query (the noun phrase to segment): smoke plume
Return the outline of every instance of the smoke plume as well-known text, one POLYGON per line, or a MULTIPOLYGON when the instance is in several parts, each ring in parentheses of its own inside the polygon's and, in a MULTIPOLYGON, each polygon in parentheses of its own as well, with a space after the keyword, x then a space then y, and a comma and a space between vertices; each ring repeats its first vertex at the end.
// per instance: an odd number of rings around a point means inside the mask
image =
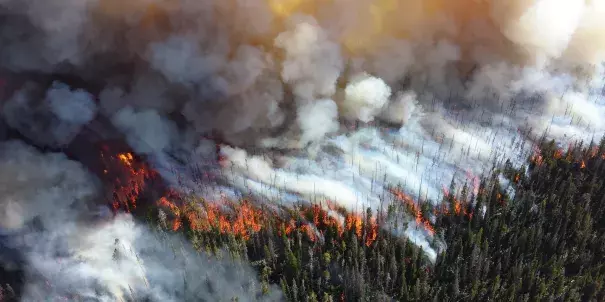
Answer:
MULTIPOLYGON (((51 78, 68 75, 86 83, 90 93, 58 84, 49 88, 40 83, 25 84, 4 103, 3 116, 7 124, 38 144, 53 146, 68 145, 81 128, 95 117, 108 119, 123 133, 134 150, 149 157, 160 171, 180 170, 182 183, 192 187, 195 182, 186 169, 195 164, 222 176, 220 185, 210 185, 212 190, 227 187, 266 201, 331 200, 355 211, 369 206, 378 211, 389 198, 387 187, 399 184, 417 201, 439 202, 442 188, 453 180, 470 183, 508 157, 517 166, 523 165, 534 143, 542 137, 555 139, 562 144, 590 140, 605 134, 603 93, 605 66, 605 2, 596 0, 367 0, 345 1, 254 0, 250 1, 138 0, 126 2, 114 0, 61 1, 1 0, 0 70, 8 79, 37 74, 51 78), (211 134, 221 145, 221 163, 203 163, 197 154, 211 134)), ((412 224, 403 232, 426 243, 412 224)))
MULTIPOLYGON (((254 300, 260 286, 252 269, 237 261, 221 260, 196 252, 183 240, 172 235, 151 230, 139 224, 127 213, 112 217, 108 208, 99 208, 99 182, 78 163, 67 159, 63 154, 57 153, 42 154, 33 148, 17 141, 0 143, 0 171, 2 197, 0 201, 0 231, 5 237, 7 246, 0 250, 0 258, 4 268, 24 266, 25 276, 22 297, 22 301, 33 301, 70 299, 104 301, 150 301, 219 300, 238 296, 241 302, 254 300), (6 255, 8 247, 18 250, 24 257, 24 263, 6 263, 11 261, 6 255)), ((276 301, 281 299, 279 290, 273 287, 271 296, 264 296, 259 300, 276 301)))

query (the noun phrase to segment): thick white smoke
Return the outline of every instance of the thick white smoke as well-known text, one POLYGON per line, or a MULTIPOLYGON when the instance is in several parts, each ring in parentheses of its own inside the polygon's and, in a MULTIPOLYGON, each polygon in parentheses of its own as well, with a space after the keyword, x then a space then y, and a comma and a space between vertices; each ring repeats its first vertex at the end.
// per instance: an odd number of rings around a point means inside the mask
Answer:
POLYGON ((352 80, 347 86, 344 91, 345 95, 343 105, 344 114, 349 117, 360 121, 366 123, 373 121, 375 116, 382 110, 389 101, 391 94, 391 90, 385 82, 378 78, 361 75, 352 80))
POLYGON ((68 222, 63 227, 50 231, 27 235, 26 242, 19 242, 26 251, 28 277, 24 289, 23 301, 39 301, 50 296, 53 300, 66 299, 96 299, 100 301, 182 301, 187 300, 210 301, 237 298, 241 301, 281 301, 280 290, 273 285, 270 295, 256 298, 261 286, 254 272, 246 263, 237 263, 242 260, 230 260, 228 254, 224 252, 227 259, 221 260, 196 252, 183 240, 164 233, 156 233, 135 223, 130 215, 119 215, 112 220, 95 225, 78 226, 68 222))
POLYGON ((318 141, 324 138, 327 134, 336 132, 340 128, 337 120, 338 116, 338 109, 336 103, 330 99, 325 99, 323 100, 318 100, 312 103, 305 104, 300 106, 297 113, 297 119, 302 132, 300 140, 302 144, 318 141))
POLYGON ((330 39, 320 26, 313 18, 296 16, 289 23, 289 29, 275 37, 275 45, 286 53, 282 65, 281 76, 284 82, 291 85, 295 96, 302 102, 307 102, 319 98, 332 96, 336 91, 336 83, 343 68, 343 62, 339 45, 330 39))
MULTIPOLYGON (((108 209, 98 208, 99 184, 79 163, 69 160, 61 153, 42 154, 33 148, 17 141, 9 141, 0 144, 0 233, 4 234, 5 245, 19 251, 24 259, 23 267, 25 274, 22 301, 58 301, 66 299, 105 301, 151 301, 218 300, 238 297, 240 301, 256 301, 255 296, 261 288, 253 270, 239 260, 218 260, 196 252, 183 240, 170 234, 153 231, 135 222, 129 214, 121 214, 112 218, 108 209)), ((261 297, 260 300, 277 301, 281 299, 279 288, 272 287, 270 295, 261 297)), ((4 251, 0 249, 0 258, 4 267, 10 267, 3 255, 4 251)))
MULTIPOLYGON (((337 201, 351 210, 379 209, 388 199, 387 185, 401 184, 416 200, 438 202, 442 187, 453 179, 468 183, 507 157, 520 166, 537 138, 554 138, 563 144, 605 135, 603 84, 605 53, 605 5, 599 0, 517 0, 297 1, 189 1, 134 0, 125 4, 118 0, 2 1, 3 25, 0 29, 0 67, 12 76, 28 71, 52 77, 53 73, 69 74, 101 87, 99 111, 120 129, 137 152, 147 154, 166 172, 176 153, 185 166, 195 163, 200 137, 215 129, 231 147, 223 147, 222 179, 230 187, 287 204, 298 198, 315 201, 317 197, 337 201)), ((35 92, 44 88, 25 86, 4 105, 3 115, 8 125, 39 144, 66 145, 95 111, 81 92, 61 93, 35 92), (56 96, 72 101, 41 102, 56 96), (66 111, 65 104, 79 104, 66 111)), ((207 169, 220 169, 216 166, 204 164, 207 169)), ((188 177, 187 186, 194 183, 193 177, 188 177)))

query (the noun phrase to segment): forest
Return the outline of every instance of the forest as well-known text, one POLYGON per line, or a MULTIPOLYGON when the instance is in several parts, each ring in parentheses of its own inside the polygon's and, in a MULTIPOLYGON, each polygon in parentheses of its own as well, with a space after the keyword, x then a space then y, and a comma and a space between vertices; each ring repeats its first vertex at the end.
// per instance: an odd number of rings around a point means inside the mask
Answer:
MULTIPOLYGON (((178 215, 172 223, 167 222, 166 213, 156 209, 147 213, 147 219, 161 230, 183 232, 197 250, 252 263, 262 280, 255 293, 259 299, 269 290, 269 284, 279 284, 287 301, 603 301, 605 297, 603 285, 605 245, 605 181, 605 138, 598 144, 568 146, 565 151, 552 141, 541 143, 529 160, 529 165, 516 169, 508 162, 482 178, 478 188, 473 189, 467 184, 458 188, 452 183, 440 206, 436 207, 427 202, 417 206, 413 201, 393 203, 381 214, 368 209, 363 215, 352 215, 332 205, 326 205, 346 218, 341 224, 320 205, 301 205, 287 215, 264 216, 266 210, 256 208, 246 201, 231 205, 234 214, 225 217, 213 204, 201 203, 207 218, 199 219, 199 203, 192 202, 172 212, 178 215), (416 216, 417 227, 425 227, 442 246, 433 263, 422 249, 404 237, 393 234, 385 223, 395 217, 398 211, 407 211, 416 216), (504 190, 503 182, 509 182, 514 191, 504 190)), ((175 206, 164 200, 168 207, 175 206)))
MULTIPOLYGON (((605 255, 605 163, 605 138, 599 144, 577 144, 562 148, 553 141, 543 141, 528 160, 529 165, 516 169, 508 161, 481 178, 479 183, 456 186, 453 181, 449 188, 444 188, 443 200, 436 206, 429 202, 417 203, 396 188, 388 190, 397 198, 382 211, 373 212, 369 207, 363 214, 349 213, 328 201, 318 204, 305 204, 277 211, 246 200, 221 204, 185 198, 175 194, 160 198, 158 204, 137 212, 138 217, 147 221, 160 237, 175 233, 184 235, 198 252, 246 265, 251 263, 259 277, 260 284, 249 284, 247 299, 261 300, 273 290, 280 287, 286 301, 604 301, 605 255), (428 234, 438 254, 432 260, 420 246, 394 231, 398 224, 409 224, 428 234), (401 213, 413 218, 399 220, 401 213)), ((0 288, 0 301, 12 301, 13 289, 7 284, 0 288)), ((182 301, 187 301, 196 288, 183 290, 182 301)), ((224 297, 234 302, 244 297, 224 297)), ((113 258, 121 257, 116 249, 113 258)))

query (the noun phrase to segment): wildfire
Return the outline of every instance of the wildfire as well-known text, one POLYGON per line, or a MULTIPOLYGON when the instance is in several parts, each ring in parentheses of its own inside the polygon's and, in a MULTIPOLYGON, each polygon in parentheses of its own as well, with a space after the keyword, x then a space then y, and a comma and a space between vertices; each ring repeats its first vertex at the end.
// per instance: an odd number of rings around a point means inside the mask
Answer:
POLYGON ((180 209, 172 202, 166 197, 161 197, 158 202, 158 205, 162 207, 170 209, 172 213, 173 213, 178 216, 179 216, 180 212, 180 209))
POLYGON ((232 208, 233 213, 231 214, 221 210, 218 205, 211 203, 206 203, 201 211, 192 209, 186 213, 192 229, 196 230, 207 231, 217 230, 222 234, 232 234, 236 236, 240 236, 245 239, 249 239, 252 234, 260 231, 263 224, 263 213, 259 210, 253 208, 247 200, 243 200, 240 204, 232 204, 228 205, 232 208))
POLYGON ((365 244, 366 242, 366 246, 370 246, 376 239, 378 234, 378 225, 375 218, 373 217, 371 218, 369 222, 369 230, 366 239, 365 244))
POLYGON ((130 167, 132 167, 133 156, 132 153, 122 153, 117 155, 118 159, 124 163, 126 165, 130 167))
POLYGON ((290 219, 288 223, 284 226, 285 232, 286 235, 290 235, 292 231, 296 229, 296 221, 294 219, 290 219))
POLYGON ((456 200, 454 204, 454 211, 456 215, 459 215, 461 211, 461 204, 460 202, 456 200))
POLYGON ((172 230, 175 231, 176 231, 181 227, 182 223, 180 219, 175 219, 173 223, 172 230))
POLYGON ((113 188, 113 199, 112 204, 115 211, 119 208, 123 208, 126 212, 130 212, 136 208, 136 202, 146 185, 146 181, 154 177, 156 173, 143 163, 136 162, 132 153, 129 152, 125 153, 120 153, 107 159, 102 152, 101 156, 105 163, 106 167, 102 173, 111 177, 115 177, 113 188))
MULTIPOLYGON (((574 161, 579 165, 581 169, 586 169, 586 164, 584 159, 579 159, 573 155, 574 146, 570 144, 565 154, 564 159, 570 162, 574 161)), ((539 166, 543 163, 543 157, 540 150, 537 146, 534 146, 534 153, 530 158, 530 162, 535 164, 539 166)), ((591 159, 599 156, 603 159, 605 159, 605 153, 599 155, 599 146, 593 146, 586 155, 587 157, 591 159)), ((562 149, 558 149, 553 152, 552 157, 555 159, 559 159, 563 158, 563 154, 564 150, 562 149)))
MULTIPOLYGON (((252 235, 260 231, 270 223, 270 219, 281 221, 280 217, 274 213, 270 215, 255 207, 249 201, 233 202, 225 200, 218 202, 201 201, 194 203, 187 203, 176 191, 170 190, 155 202, 160 208, 167 210, 171 214, 167 226, 173 231, 177 231, 183 228, 185 224, 193 230, 207 232, 217 231, 221 234, 231 234, 249 240, 252 235)), ((362 215, 354 213, 343 214, 347 211, 335 203, 326 200, 327 211, 320 204, 301 210, 299 219, 292 218, 281 224, 287 236, 296 230, 306 235, 309 240, 314 241, 328 229, 334 229, 339 236, 343 235, 345 230, 353 231, 356 236, 369 247, 378 237, 379 226, 375 217, 365 219, 362 215), (344 216, 344 221, 339 220, 337 212, 344 216), (331 214, 328 211, 336 212, 331 214)), ((114 177, 113 194, 113 206, 116 211, 121 208, 128 212, 136 209, 136 203, 148 180, 156 176, 156 172, 140 161, 130 151, 107 157, 102 152, 102 157, 106 166, 103 173, 109 177, 114 177)), ((421 220, 420 224, 432 234, 434 232, 429 222, 421 220)), ((107 152, 108 148, 104 146, 103 151, 107 152)))
MULTIPOLYGON (((453 204, 452 209, 455 215, 459 215, 462 214, 472 220, 473 215, 473 211, 467 211, 467 204, 468 204, 466 200, 460 200, 456 198, 456 197, 452 195, 450 197, 450 192, 444 187, 443 189, 445 197, 450 199, 453 204)), ((450 215, 450 210, 446 204, 442 204, 440 212, 445 215, 450 215)), ((477 191, 479 194, 483 194, 486 192, 482 189, 480 192, 478 188, 477 191)), ((439 213, 436 211, 437 215, 439 213)))
POLYGON ((361 216, 351 214, 346 217, 346 229, 349 230, 354 229, 355 233, 359 239, 360 238, 362 237, 362 220, 361 216))
POLYGON ((226 201, 221 205, 229 209, 225 210, 215 202, 199 202, 200 206, 183 205, 179 206, 182 202, 177 201, 181 198, 173 193, 165 196, 156 201, 159 207, 169 210, 175 218, 171 223, 173 231, 177 231, 184 226, 183 218, 186 218, 191 229, 206 232, 216 231, 222 234, 232 234, 248 241, 253 234, 259 232, 276 220, 280 229, 288 236, 296 232, 302 232, 310 241, 316 241, 319 235, 323 235, 326 229, 335 229, 337 236, 342 236, 345 230, 353 231, 356 236, 369 247, 378 237, 379 226, 375 217, 365 220, 358 214, 347 214, 344 223, 331 215, 320 205, 316 204, 309 208, 301 210, 299 219, 291 218, 284 221, 279 215, 264 212, 258 209, 246 200, 237 203, 226 201), (309 222, 303 218, 308 217, 309 222))
POLYGON ((533 154, 530 158, 530 162, 536 164, 537 166, 541 166, 543 162, 543 156, 542 156, 540 148, 536 146, 534 146, 534 150, 533 154))
MULTIPOLYGON (((322 209, 321 205, 314 204, 311 209, 313 217, 313 222, 315 226, 320 227, 325 227, 329 228, 334 227, 339 235, 340 237, 344 233, 344 229, 342 224, 335 217, 328 215, 328 212, 322 209)), ((329 209, 331 203, 327 202, 329 209)))
MULTIPOLYGON (((365 236, 365 241, 366 246, 370 246, 376 239, 378 234, 379 226, 375 217, 364 220, 361 214, 349 213, 347 214, 344 220, 344 226, 335 218, 329 215, 326 211, 322 209, 320 205, 313 205, 310 211, 311 211, 314 225, 318 227, 334 227, 340 236, 342 236, 345 230, 354 232, 358 239, 363 239, 364 234, 363 230, 366 229, 365 236)), ((328 208, 332 210, 340 210, 336 205, 327 201, 328 208)))
POLYGON ((307 234, 308 238, 312 241, 316 241, 316 235, 314 229, 309 224, 305 224, 301 226, 301 231, 302 231, 307 234))
POLYGON ((430 235, 434 235, 435 231, 434 228, 428 220, 423 217, 421 210, 411 197, 407 195, 395 188, 391 188, 390 191, 396 198, 404 203, 413 214, 415 216, 415 220, 416 224, 423 227, 430 235))

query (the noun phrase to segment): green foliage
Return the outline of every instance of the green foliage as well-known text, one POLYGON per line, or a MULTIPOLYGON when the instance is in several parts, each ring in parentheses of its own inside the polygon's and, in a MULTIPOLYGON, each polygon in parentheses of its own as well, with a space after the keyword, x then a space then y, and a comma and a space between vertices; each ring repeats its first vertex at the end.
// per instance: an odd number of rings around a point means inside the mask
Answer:
MULTIPOLYGON (((264 228, 246 241, 215 233, 199 233, 187 230, 196 247, 212 251, 225 247, 233 255, 242 255, 251 261, 265 263, 257 267, 262 283, 262 293, 267 294, 269 283, 280 284, 288 301, 386 301, 388 297, 403 301, 605 301, 605 264, 605 159, 605 139, 600 144, 583 149, 576 147, 566 152, 559 150, 553 141, 540 145, 541 161, 533 161, 529 166, 516 169, 508 162, 498 171, 512 183, 515 192, 514 196, 508 196, 499 183, 497 174, 489 175, 481 180, 477 196, 467 184, 457 191, 452 182, 449 195, 443 202, 451 209, 457 205, 457 200, 472 201, 463 209, 464 215, 438 214, 434 228, 447 247, 434 263, 429 262, 422 250, 404 238, 394 236, 383 228, 371 244, 365 244, 373 212, 368 209, 363 218, 363 236, 358 237, 353 230, 346 230, 340 235, 333 225, 316 225, 320 237, 313 241, 299 229, 286 236, 283 228, 276 225, 264 228), (459 191, 459 196, 452 196, 459 191)), ((396 217, 402 209, 394 205, 385 207, 385 217, 374 213, 377 222, 396 217)), ((422 211, 426 219, 433 210, 422 204, 422 211)), ((311 222, 314 217, 308 213, 306 219, 311 222)))

